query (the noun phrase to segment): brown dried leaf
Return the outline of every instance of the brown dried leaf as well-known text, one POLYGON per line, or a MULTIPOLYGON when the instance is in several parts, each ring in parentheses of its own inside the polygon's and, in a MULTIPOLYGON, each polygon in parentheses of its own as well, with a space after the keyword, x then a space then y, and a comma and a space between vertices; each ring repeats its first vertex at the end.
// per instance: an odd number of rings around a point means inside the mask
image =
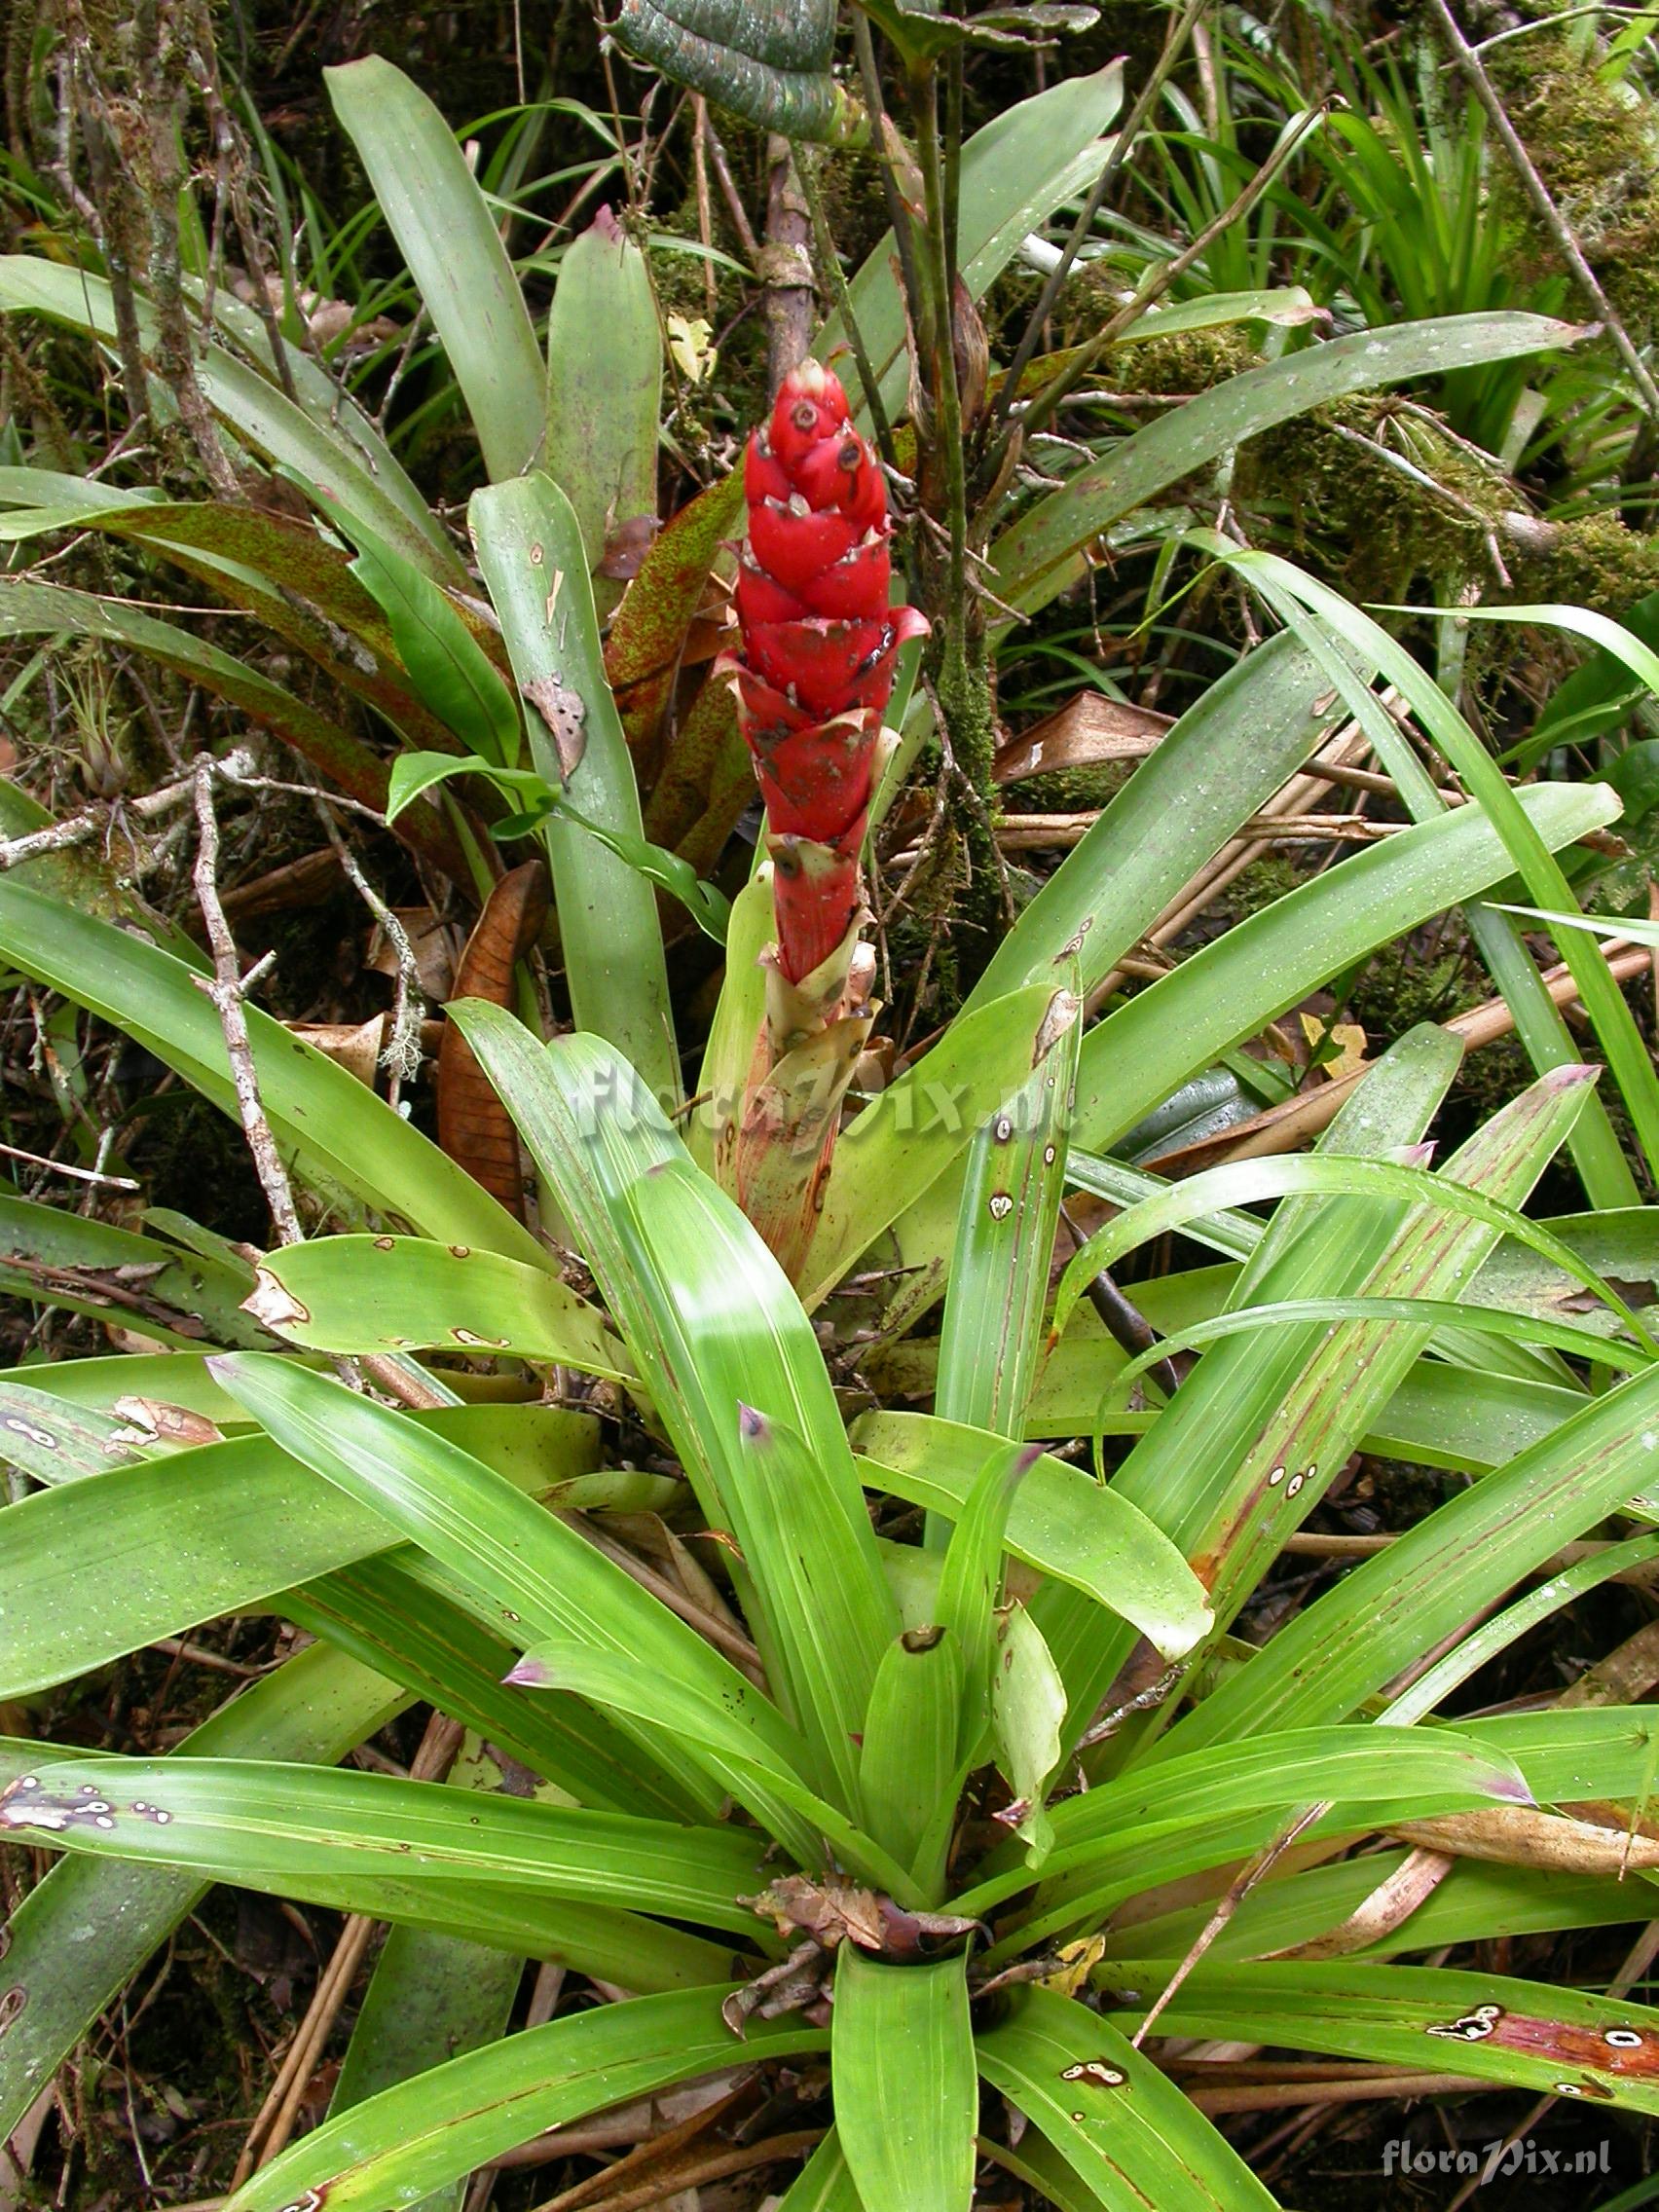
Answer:
POLYGON ((1411 1843, 1435 1851, 1504 1863, 1555 1869, 1572 1873, 1620 1875, 1627 1870, 1659 1867, 1659 1839, 1531 1808, 1495 1806, 1477 1811, 1393 1825, 1390 1832, 1411 1843))
POLYGON ((553 739, 563 779, 568 781, 582 760, 586 746, 586 703, 577 691, 564 684, 556 672, 521 685, 522 692, 535 707, 553 739))
POLYGON ((1453 1856, 1419 1848, 1411 1852, 1343 1923, 1321 1936, 1264 1956, 1316 1959, 1346 1956, 1393 1934, 1432 1893, 1456 1862, 1453 1856))
POLYGON ((286 1028, 372 1089, 375 1086, 380 1057, 383 1049, 387 1017, 383 1013, 360 1024, 284 1023, 286 1028))
POLYGON ((1172 723, 1172 718, 1109 698, 1092 689, 1082 691, 1037 724, 1001 748, 993 764, 993 778, 1000 786, 1032 776, 1141 757, 1154 750, 1172 723))
POLYGON ((800 1932, 811 1936, 829 1949, 848 1937, 861 1947, 877 1952, 883 1948, 885 1936, 883 1899, 873 1891, 831 1876, 818 1882, 804 1875, 787 1875, 753 1899, 745 1899, 759 1915, 773 1919, 781 1936, 800 1932))
MULTIPOLYGON (((438 1057, 438 1130, 441 1147, 517 1218, 525 1218, 518 1136, 513 1123, 458 1027, 446 1022, 438 1057)), ((535 944, 548 912, 548 873, 540 861, 530 861, 497 883, 458 963, 452 997, 481 997, 500 1007, 511 1006, 514 964, 535 944)))

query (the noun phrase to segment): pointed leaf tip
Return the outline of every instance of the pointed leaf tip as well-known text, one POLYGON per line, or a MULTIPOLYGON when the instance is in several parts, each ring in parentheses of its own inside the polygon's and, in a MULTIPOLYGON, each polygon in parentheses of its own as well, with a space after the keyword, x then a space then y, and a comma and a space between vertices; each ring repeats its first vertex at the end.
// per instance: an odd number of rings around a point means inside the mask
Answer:
POLYGON ((771 1432, 770 1425, 765 1417, 752 1406, 740 1401, 738 1405, 739 1428, 744 1443, 757 1445, 769 1441, 771 1432))

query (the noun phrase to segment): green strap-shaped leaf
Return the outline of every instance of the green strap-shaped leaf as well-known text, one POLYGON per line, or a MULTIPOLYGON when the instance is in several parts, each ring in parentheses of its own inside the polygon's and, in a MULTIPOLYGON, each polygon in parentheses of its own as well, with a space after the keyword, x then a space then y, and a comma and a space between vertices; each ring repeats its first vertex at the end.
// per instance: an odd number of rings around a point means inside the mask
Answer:
POLYGON ((497 1624, 478 1618, 464 1587, 441 1587, 421 1571, 422 1555, 408 1546, 360 1561, 280 1596, 280 1613, 469 1727, 575 1800, 601 1809, 680 1818, 696 1809, 694 1800, 653 1762, 645 1749, 579 1699, 540 1699, 505 1681, 520 1652, 497 1624))
MULTIPOLYGON (((1014 1557, 1120 1614, 1171 1658, 1187 1650, 1211 1624, 1203 1589, 1178 1548, 1142 1508, 1093 1480, 1085 1470, 1045 1455, 1029 1468, 1014 1495, 1003 1540, 1014 1557)), ((910 1413, 872 1413, 861 1417, 853 1431, 866 1486, 906 1499, 947 1519, 959 1517, 995 1440, 988 1433, 910 1413)))
POLYGON ((1231 836, 1303 765, 1333 727, 1331 686, 1312 655, 1282 636, 1242 656, 1198 699, 1139 764, 1080 843, 1045 882, 997 948, 966 1003, 974 1009, 1023 985, 1065 977, 1055 963, 1072 947, 1084 995, 1103 979, 1231 836))
POLYGON ((627 1352, 593 1307, 551 1272, 491 1250, 408 1237, 347 1235, 274 1251, 263 1264, 256 1308, 284 1340, 309 1348, 344 1353, 428 1348, 498 1353, 571 1366, 616 1380, 628 1373, 627 1352))
POLYGON ((535 333, 493 212, 450 129, 425 93, 390 62, 373 55, 323 72, 335 110, 361 157, 378 203, 412 274, 461 389, 493 480, 515 476, 536 460, 543 432, 542 365, 535 333))
POLYGON ((1047 1044, 1030 1075, 982 1124, 970 1147, 940 1339, 936 1404, 938 1417, 1014 1437, 1022 1436, 1026 1407, 1039 1361, 1050 1272, 1064 1178, 1064 1160, 1082 1030, 1080 997, 1056 995, 1047 1044))
POLYGON ((1339 1717, 1465 1622, 1501 1598, 1560 1548, 1659 1478, 1659 1370, 1651 1368, 1616 1385, 1497 1472, 1451 1500, 1283 1627, 1260 1655, 1198 1706, 1164 1740, 1165 1748, 1183 1751, 1198 1744, 1236 1741, 1253 1730, 1339 1717))
POLYGON ((942 1894, 943 1865, 966 1766, 959 1750, 962 1733, 963 1671, 961 1645, 951 1629, 926 1627, 900 1635, 884 1653, 869 1700, 859 1767, 860 1795, 867 1826, 888 1851, 912 1869, 928 1902, 937 1904, 942 1894))
POLYGON ((1041 1455, 1039 1448, 1007 1441, 993 1448, 975 1481, 945 1548, 936 1605, 937 1621, 953 1631, 961 1648, 966 1688, 964 1753, 973 1751, 987 1715, 994 1637, 993 1611, 1001 1597, 1005 1540, 1010 1512, 1019 1485, 1041 1455))
MULTIPOLYGON (((600 569, 610 534, 626 524, 657 520, 657 451, 663 367, 661 330, 645 256, 607 212, 565 249, 548 321, 545 469, 569 498, 578 518, 590 571, 600 569)), ((605 576, 594 583, 602 613, 608 613, 622 594, 620 584, 605 576)))
POLYGON ((865 2212, 834 2129, 830 2128, 780 2202, 777 2212, 865 2212))
POLYGON ((357 551, 350 570, 382 609, 410 681, 424 705, 469 749, 498 766, 517 767, 522 735, 519 712, 511 692, 446 591, 365 524, 340 509, 335 519, 357 551))
MULTIPOLYGON (((8 1944, 0 1966, 0 2014, 9 2020, 0 2042, 0 2142, 9 2138, 43 2088, 107 2005, 200 1900, 207 1885, 189 1869, 78 1856, 61 1859, 8 1917, 8 1944)), ((397 1685, 321 1644, 310 1646, 247 1688, 190 1734, 179 1749, 186 1756, 331 1762, 373 1735, 405 1702, 397 1685)))
MULTIPOLYGON (((1179 2037, 1229 2037, 1449 2073, 1534 2091, 1581 2097, 1651 2114, 1659 2111, 1659 2082, 1654 2079, 1653 2054, 1659 2047, 1659 2009, 1562 1987, 1475 1972, 1353 1962, 1212 1963, 1201 1961, 1161 2016, 1161 2032, 1179 2037)), ((1176 1969, 1174 1961, 1148 1963, 1145 1975, 1154 1987, 1176 1969)), ((1135 2025, 1136 2014, 1118 2013, 1122 2025, 1135 2025)))
POLYGON ((1275 2200, 1223 2137, 1157 2065, 1131 2047, 1124 2034, 1081 2004, 1038 1987, 1018 1991, 1007 2019, 975 2040, 977 2064, 984 2076, 1045 2137, 1089 2193, 1088 2199, 1107 2212, 1144 2212, 1151 2205, 1199 2212, 1272 2212, 1275 2200))
MULTIPOLYGON (((1392 1321, 1330 1332, 1315 1326, 1258 1339, 1235 1338, 1202 1363, 1161 1421, 1136 1445, 1115 1479, 1202 1567, 1219 1627, 1224 1629, 1288 1535, 1325 1493, 1337 1470, 1429 1346, 1433 1323, 1392 1321)), ((1234 1292, 1235 1299, 1341 1287, 1385 1295, 1458 1290, 1493 1246, 1493 1223, 1460 1210, 1467 1198, 1521 1205, 1571 1126, 1587 1088, 1583 1075, 1538 1084, 1479 1130, 1441 1173, 1423 1180, 1446 1196, 1443 1206, 1406 1209, 1340 1201, 1309 1213, 1302 1198, 1282 1237, 1277 1219, 1234 1292)), ((1396 1170, 1373 1157, 1389 1126, 1412 1130, 1438 1095, 1446 1062, 1440 1052, 1412 1051, 1409 1039, 1361 1087, 1308 1167, 1334 1182, 1377 1187, 1396 1170), (1373 1089, 1381 1093, 1367 1124, 1364 1102, 1373 1089)), ((1088 1640, 1087 1624, 1061 1659, 1082 1705, 1105 1691, 1125 1654, 1121 1640, 1094 1638, 1092 1664, 1080 1670, 1076 1644, 1088 1640)))
POLYGON ((267 1332, 240 1308, 250 1286, 245 1267, 211 1258, 81 1215, 0 1192, 0 1287, 13 1295, 120 1322, 126 1328, 177 1346, 203 1342, 252 1348, 270 1341, 267 1332))
MULTIPOLYGON (((469 514, 483 574, 497 608, 519 687, 536 706, 530 719, 531 757, 550 784, 561 785, 573 809, 610 832, 643 839, 643 824, 634 770, 606 673, 580 522, 552 479, 537 473, 475 494, 469 514)), ((654 1093, 671 1107, 682 1094, 654 890, 638 872, 574 822, 555 815, 542 830, 553 880, 563 956, 576 1026, 608 1039, 627 1056, 654 1093)))
MULTIPOLYGON (((89 1437, 89 1461, 70 1467, 76 1417, 31 1404, 20 1386, 0 1382, 0 1448, 59 1487, 10 1507, 0 1584, 7 1632, 0 1652, 0 1695, 12 1697, 71 1678, 155 1640, 238 1608, 253 1608, 296 1584, 393 1545, 399 1531, 376 1512, 305 1472, 268 1436, 245 1436, 129 1465, 89 1437), (85 1603, 89 1586, 102 1593, 97 1606, 85 1603)), ((558 1414, 527 1434, 515 1479, 492 1475, 503 1489, 535 1488, 593 1464, 596 1438, 581 1418, 558 1414)), ((459 1455, 473 1440, 486 1452, 490 1408, 427 1414, 405 1421, 408 1442, 427 1423, 441 1424, 459 1455)))
MULTIPOLYGON (((0 636, 55 635, 84 637, 108 646, 128 648, 197 682, 294 747, 345 793, 377 810, 384 808, 388 788, 386 764, 361 740, 235 656, 178 625, 110 600, 51 583, 12 580, 0 582, 0 636)), ((447 844, 435 822, 425 814, 405 826, 407 833, 450 868, 460 868, 452 839, 447 844)))
MULTIPOLYGON (((221 346, 209 345, 199 353, 195 369, 203 396, 216 417, 240 442, 277 467, 292 469, 306 483, 330 485, 342 501, 440 580, 463 583, 465 572, 440 525, 361 410, 304 350, 289 348, 286 358, 301 403, 288 399, 273 374, 221 346)), ((108 279, 83 269, 31 256, 0 256, 0 311, 31 312, 63 321, 112 346, 118 329, 108 279)), ((255 311, 233 299, 226 285, 215 290, 214 320, 227 325, 255 359, 269 359, 269 339, 255 311)), ((142 299, 136 302, 140 337, 152 352, 159 342, 153 313, 142 299)))
MULTIPOLYGON (((858 1115, 839 1137, 816 1233, 800 1282, 799 1298, 809 1311, 822 1302, 851 1263, 905 1207, 944 1178, 951 1226, 955 1219, 960 1175, 952 1172, 977 1128, 1028 1076, 1045 1048, 1053 1001, 1063 985, 1057 981, 1014 992, 953 1021, 939 1044, 858 1115)), ((932 1297, 943 1286, 951 1232, 947 1229, 933 1262, 932 1297)))
POLYGON ((223 1879, 304 1886, 310 1877, 350 1882, 354 1866, 416 1883, 430 1878, 496 1884, 591 1903, 642 1909, 751 1936, 756 1918, 737 1897, 758 1884, 763 1839, 735 1827, 702 1827, 446 1788, 379 1774, 176 1756, 158 1760, 116 1758, 47 1763, 12 1782, 0 1806, 0 1828, 47 1846, 196 1868, 223 1879))
MULTIPOLYGON (((495 2044, 505 2034, 524 1969, 523 1959, 473 1942, 424 1930, 399 1926, 390 1931, 376 1962, 342 2065, 329 2107, 331 2118, 349 2111, 372 2096, 424 2073, 447 2060, 495 2044)), ((463 2176, 422 2199, 412 2212, 459 2212, 466 2183, 463 2176)))
MULTIPOLYGON (((283 2212, 309 2195, 334 2212, 384 2212, 387 2204, 410 2201, 540 2133, 594 2111, 728 2065, 734 2043, 719 2008, 729 1989, 722 1987, 602 2006, 526 2032, 416 2078, 325 2123, 250 2179, 230 2200, 225 2212, 283 2212)), ((794 2016, 748 2023, 750 2055, 796 2056, 825 2050, 830 2037, 794 2016)))
MULTIPOLYGON (((1452 904, 1477 897, 1506 875, 1512 865, 1501 839, 1478 808, 1462 807, 1368 847, 1238 925, 1096 1024, 1084 1039, 1075 1139, 1089 1150, 1105 1151, 1147 1111, 1230 1045, 1243 1041, 1346 965, 1452 904)), ((1601 785, 1530 785, 1515 796, 1548 845, 1557 849, 1617 818, 1617 797, 1601 785)))
POLYGON ((1285 421, 1356 391, 1567 346, 1583 335, 1580 329, 1550 317, 1511 313, 1458 314, 1367 331, 1307 348, 1228 380, 1143 428, 1042 499, 992 545, 997 596, 1022 612, 1036 611, 1086 571, 1085 548, 1114 523, 1234 447, 1285 421))
MULTIPOLYGON (((796 1740, 778 1710, 727 1660, 597 1549, 468 1454, 332 1381, 259 1355, 228 1355, 215 1372, 293 1456, 377 1511, 487 1601, 519 1614, 523 1642, 567 1638, 705 1685, 712 1700, 724 1703, 787 1765, 796 1740)), ((690 1756, 665 1731, 645 1726, 640 1731, 656 1760, 709 1802, 710 1789, 698 1767, 723 1776, 726 1762, 712 1746, 690 1756)), ((754 1772, 746 1771, 729 1784, 744 1802, 758 1806, 754 1772)))
MULTIPOLYGON (((1283 1731, 1231 1748, 1183 1753, 1179 1758, 1147 1759, 1051 1809, 1054 1846, 1043 1868, 1038 1911, 996 1948, 999 1960, 1101 1912, 1143 1883, 1149 1852, 1167 1878, 1247 1853, 1252 1835, 1265 1840, 1294 1810, 1312 1799, 1331 1801, 1318 1833, 1340 1833, 1403 1818, 1530 1800, 1517 1761, 1487 1741, 1454 1729, 1387 1730, 1357 1724, 1283 1731)), ((984 1876, 955 1901, 958 1910, 981 1912, 1032 1886, 1033 1876, 1015 1846, 1002 1846, 984 1876)))
POLYGON ((787 1759, 774 1751, 723 1703, 697 1685, 664 1677, 630 1660, 575 1644, 568 1639, 534 1645, 512 1672, 511 1680, 533 1687, 574 1692, 597 1705, 662 1728, 685 1744, 714 1751, 740 1770, 753 1769, 763 1776, 767 1794, 798 1817, 780 1837, 804 1863, 817 1863, 827 1844, 839 1863, 862 1879, 873 1882, 904 1901, 918 1901, 904 1866, 798 1779, 806 1763, 803 1746, 795 1760, 787 1759))
POLYGON ((734 1203, 682 1157, 649 1169, 628 1194, 627 1213, 617 1224, 631 1256, 637 1291, 655 1310, 651 1344, 638 1346, 647 1384, 687 1463, 706 1466, 753 1583, 752 1626, 781 1699, 811 1741, 820 1765, 819 1788, 847 1807, 857 1802, 858 1735, 879 1660, 899 1625, 876 1558, 873 1534, 817 1339, 786 1275, 734 1203))
POLYGON ((874 1961, 847 1940, 840 1946, 835 1982, 831 2056, 836 2133, 860 2196, 866 2207, 904 2207, 906 2212, 969 2212, 974 2191, 977 2087, 963 1957, 899 1967, 874 1961))

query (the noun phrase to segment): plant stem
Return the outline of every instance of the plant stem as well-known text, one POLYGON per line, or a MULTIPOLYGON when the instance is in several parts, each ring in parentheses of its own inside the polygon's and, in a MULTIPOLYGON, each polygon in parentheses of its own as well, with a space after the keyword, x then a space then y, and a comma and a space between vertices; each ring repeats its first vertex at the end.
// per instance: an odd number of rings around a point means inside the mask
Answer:
POLYGON ((875 443, 887 467, 897 470, 898 464, 892 430, 882 398, 878 380, 853 308, 851 294, 830 229, 820 187, 817 162, 811 150, 802 149, 799 175, 811 218, 818 262, 854 357, 875 443))

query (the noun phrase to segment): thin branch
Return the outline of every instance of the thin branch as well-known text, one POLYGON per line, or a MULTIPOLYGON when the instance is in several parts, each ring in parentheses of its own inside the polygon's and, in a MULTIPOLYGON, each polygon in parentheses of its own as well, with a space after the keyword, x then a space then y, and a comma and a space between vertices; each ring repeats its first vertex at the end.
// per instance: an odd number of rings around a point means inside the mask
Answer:
POLYGON ((326 794, 318 791, 315 794, 317 814, 343 872, 374 916, 392 950, 396 964, 389 1034, 380 1054, 380 1064, 388 1076, 388 1102, 396 1109, 403 1083, 414 1080, 421 1058, 421 1029, 425 1011, 420 983, 418 964, 407 932, 393 910, 371 884, 335 823, 326 794))
POLYGON ((1431 8, 1456 57, 1465 74, 1536 210, 1585 294, 1590 299, 1640 393, 1645 413, 1659 420, 1659 387, 1589 263, 1575 236, 1516 129, 1475 48, 1468 41, 1446 0, 1430 0, 1431 8))
POLYGON ((194 773, 195 808, 199 836, 194 881, 214 962, 215 981, 195 978, 212 1000, 220 1017, 240 1117, 280 1243, 287 1245, 303 1240, 288 1175, 261 1102, 244 1003, 247 986, 267 963, 262 963, 244 978, 217 886, 219 835, 212 795, 213 761, 204 756, 198 759, 194 773))
MULTIPOLYGON (((1299 128, 1284 138, 1229 206, 1213 218, 1180 253, 1150 271, 1133 295, 1088 343, 1076 350, 1064 369, 1036 394, 1023 414, 1014 420, 1004 434, 1004 442, 1020 431, 1028 437, 1051 419, 1063 402, 1122 336, 1199 258, 1215 239, 1241 220, 1268 190, 1310 132, 1325 117, 1325 103, 1305 115, 1299 128)), ((985 470, 994 473, 991 461, 985 470)))
POLYGON ((1169 29, 1160 56, 1113 144, 1055 264, 1046 279, 1000 391, 995 412, 998 422, 1005 422, 1016 398, 1021 379, 1035 354, 1043 331, 1062 286, 1114 181, 1121 171, 1171 72, 1190 33, 1209 0, 1191 0, 1169 29))
POLYGON ((104 1188, 128 1192, 138 1191, 143 1186, 134 1179, 112 1175, 55 1161, 7 1143, 0 1143, 0 1156, 42 1168, 52 1173, 104 1188))
MULTIPOLYGON (((0 873, 41 856, 93 841, 107 830, 114 816, 109 807, 96 807, 15 838, 0 840, 0 873)), ((136 799, 122 802, 122 812, 143 820, 155 819, 193 795, 201 764, 191 774, 136 799)), ((251 768, 254 756, 251 749, 242 748, 226 756, 222 762, 208 762, 210 771, 236 779, 251 768)))

